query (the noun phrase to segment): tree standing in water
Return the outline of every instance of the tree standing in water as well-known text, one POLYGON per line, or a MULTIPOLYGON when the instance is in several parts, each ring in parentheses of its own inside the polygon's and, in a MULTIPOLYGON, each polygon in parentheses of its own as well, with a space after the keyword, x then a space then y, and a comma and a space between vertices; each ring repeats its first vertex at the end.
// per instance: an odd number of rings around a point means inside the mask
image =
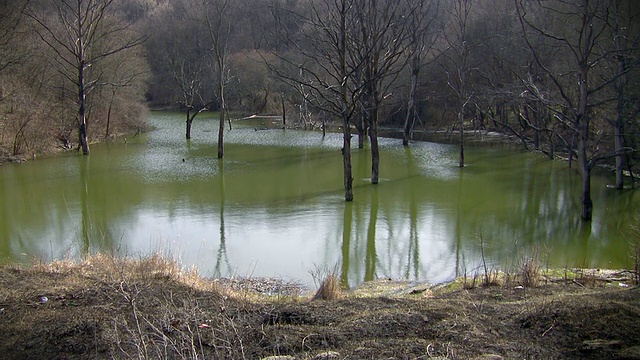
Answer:
POLYGON ((227 106, 225 96, 226 86, 229 80, 228 61, 228 52, 230 40, 234 30, 234 22, 230 15, 232 2, 228 0, 203 1, 203 10, 206 28, 209 36, 209 41, 211 45, 212 67, 216 81, 219 116, 218 146, 217 157, 222 160, 224 154, 224 133, 225 121, 227 117, 227 106))
MULTIPOLYGON (((593 122, 606 111, 612 102, 618 101, 623 94, 619 91, 613 95, 605 93, 617 85, 620 90, 624 84, 624 76, 632 69, 606 60, 626 55, 628 51, 637 50, 639 46, 633 45, 629 48, 623 48, 621 42, 613 41, 621 34, 616 31, 614 4, 618 4, 618 0, 579 0, 563 1, 557 0, 540 3, 534 3, 516 0, 516 5, 524 37, 537 64, 544 72, 559 95, 559 101, 552 102, 548 99, 541 99, 563 124, 572 131, 577 139, 577 147, 568 149, 576 152, 581 179, 581 218, 586 221, 591 221, 593 214, 593 204, 591 196, 591 172, 598 161, 621 154, 625 151, 622 147, 616 149, 613 154, 601 152, 598 142, 594 138, 593 122), (554 49, 555 56, 565 59, 562 63, 540 55, 548 48, 554 49)), ((620 120, 613 123, 620 126, 620 120)))

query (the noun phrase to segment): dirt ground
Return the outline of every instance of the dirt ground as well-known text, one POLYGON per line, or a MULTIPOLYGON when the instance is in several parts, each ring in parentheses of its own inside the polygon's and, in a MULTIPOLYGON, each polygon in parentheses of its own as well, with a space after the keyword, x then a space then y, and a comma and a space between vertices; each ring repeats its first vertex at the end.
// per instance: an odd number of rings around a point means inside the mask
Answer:
POLYGON ((465 289, 460 283, 437 287, 384 280, 380 280, 341 294, 337 300, 313 300, 295 286, 270 279, 216 280, 200 278, 195 272, 182 272, 175 263, 156 257, 134 261, 95 255, 81 263, 64 262, 24 268, 11 266, 0 268, 0 356, 6 359, 99 359, 103 358, 194 359, 586 359, 640 359, 640 289, 629 285, 624 273, 591 274, 540 278, 540 286, 523 288, 515 277, 501 285, 465 289))

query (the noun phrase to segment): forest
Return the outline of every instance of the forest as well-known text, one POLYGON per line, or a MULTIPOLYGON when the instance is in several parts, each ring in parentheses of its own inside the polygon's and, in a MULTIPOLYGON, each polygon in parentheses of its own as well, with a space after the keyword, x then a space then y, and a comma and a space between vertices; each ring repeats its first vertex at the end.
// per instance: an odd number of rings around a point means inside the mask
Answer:
POLYGON ((406 147, 417 132, 444 132, 460 143, 460 167, 464 166, 465 136, 471 132, 499 133, 514 139, 527 150, 544 152, 550 159, 565 158, 581 173, 581 218, 591 219, 590 176, 596 166, 606 166, 616 172, 615 188, 633 187, 640 157, 640 3, 632 0, 403 0, 399 1, 349 0, 0 0, 0 159, 16 161, 62 150, 78 149, 88 156, 90 142, 109 141, 119 135, 147 131, 144 120, 149 109, 167 109, 184 111, 187 140, 200 112, 219 112, 218 159, 223 157, 224 130, 233 118, 254 115, 282 115, 287 127, 324 130, 333 123, 343 131, 345 200, 353 200, 350 157, 352 130, 361 149, 367 141, 372 155, 372 183, 378 183, 378 128, 399 129, 406 147))

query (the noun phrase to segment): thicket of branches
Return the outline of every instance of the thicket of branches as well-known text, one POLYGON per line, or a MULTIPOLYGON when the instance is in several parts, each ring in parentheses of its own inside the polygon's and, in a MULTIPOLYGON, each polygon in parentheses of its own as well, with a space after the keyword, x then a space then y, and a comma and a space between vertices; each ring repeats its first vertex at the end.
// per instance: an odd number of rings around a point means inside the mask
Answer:
POLYGON ((115 134, 139 131, 143 125, 142 120, 146 111, 145 96, 149 71, 144 48, 139 46, 146 36, 140 32, 140 18, 131 18, 126 4, 111 0, 66 0, 53 2, 32 0, 1 0, 0 8, 0 158, 20 158, 39 153, 48 153, 60 148, 73 148, 81 142, 79 135, 79 122, 84 121, 88 151, 88 142, 109 139, 115 134))

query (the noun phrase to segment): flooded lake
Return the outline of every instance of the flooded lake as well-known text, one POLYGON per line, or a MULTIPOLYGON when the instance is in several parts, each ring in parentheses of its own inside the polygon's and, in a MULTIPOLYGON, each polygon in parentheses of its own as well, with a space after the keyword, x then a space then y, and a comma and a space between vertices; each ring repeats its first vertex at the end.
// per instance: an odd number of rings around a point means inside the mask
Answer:
POLYGON ((334 269, 349 287, 376 278, 441 282, 480 269, 483 256, 489 266, 514 271, 523 257, 537 254, 543 267, 595 267, 618 268, 631 266, 630 248, 640 209, 639 191, 609 189, 614 177, 606 174, 593 177, 594 219, 585 225, 579 219, 579 175, 563 161, 550 161, 542 155, 515 151, 504 147, 467 147, 465 169, 457 168, 458 152, 457 146, 415 141, 406 150, 398 139, 381 139, 380 185, 370 185, 370 151, 353 148, 355 202, 344 202, 341 149, 341 135, 283 129, 261 130, 240 120, 225 135, 225 159, 217 160, 217 119, 204 116, 195 120, 191 142, 184 139, 184 114, 153 112, 148 120, 157 130, 118 142, 94 145, 89 157, 74 152, 19 164, 0 166, 0 257, 6 262, 78 258, 87 253, 108 252, 140 258, 156 252, 177 259, 186 269, 195 265, 203 276, 277 277, 313 285, 313 274, 334 269))

